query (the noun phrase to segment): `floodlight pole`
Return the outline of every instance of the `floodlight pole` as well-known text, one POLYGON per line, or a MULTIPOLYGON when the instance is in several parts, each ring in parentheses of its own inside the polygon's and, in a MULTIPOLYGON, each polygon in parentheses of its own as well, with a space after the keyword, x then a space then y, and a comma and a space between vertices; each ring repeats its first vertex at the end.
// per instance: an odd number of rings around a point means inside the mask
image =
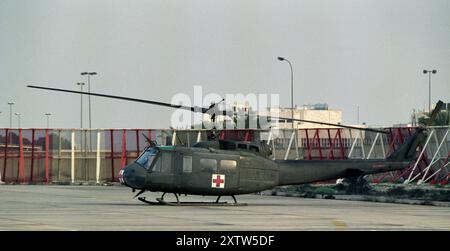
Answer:
POLYGON ((437 72, 438 71, 434 69, 432 70, 428 70, 424 69, 423 72, 423 74, 428 74, 429 78, 429 111, 431 114, 431 74, 436 74, 437 72))

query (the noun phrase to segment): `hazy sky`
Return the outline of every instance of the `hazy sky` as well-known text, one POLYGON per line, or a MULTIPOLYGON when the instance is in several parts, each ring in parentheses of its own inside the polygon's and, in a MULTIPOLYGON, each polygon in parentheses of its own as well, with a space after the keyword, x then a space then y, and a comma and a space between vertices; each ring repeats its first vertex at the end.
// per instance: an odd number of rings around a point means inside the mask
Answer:
MULTIPOLYGON (((100 74, 92 79, 92 91, 170 102, 175 93, 193 94, 193 85, 203 85, 203 93, 280 93, 281 105, 290 106, 290 72, 287 64, 276 60, 276 56, 284 56, 291 60, 294 66, 295 104, 326 102, 333 108, 343 109, 344 123, 356 123, 356 106, 360 106, 360 120, 372 124, 388 125, 409 121, 412 109, 428 107, 428 77, 421 73, 424 68, 437 69, 438 73, 432 76, 432 101, 450 101, 450 0, 375 0, 369 1, 353 0, 265 1, 261 0, 205 1, 55 0, 0 0, 0 116, 0 128, 9 126, 9 100, 15 101, 14 111, 22 114, 22 127, 45 127, 45 112, 52 112, 51 127, 79 127, 79 95, 54 93, 26 88, 27 83, 77 90, 76 82, 87 80, 78 74, 83 71, 96 71, 100 74)), ((96 98, 92 98, 93 127, 162 128, 168 127, 173 110, 142 104, 96 98)))

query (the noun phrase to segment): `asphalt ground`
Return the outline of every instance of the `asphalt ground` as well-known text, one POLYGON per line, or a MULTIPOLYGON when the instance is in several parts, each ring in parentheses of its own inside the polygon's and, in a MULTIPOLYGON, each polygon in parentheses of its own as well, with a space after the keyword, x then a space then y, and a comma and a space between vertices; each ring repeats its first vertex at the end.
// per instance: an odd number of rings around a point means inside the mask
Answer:
MULTIPOLYGON (((149 205, 132 198, 131 189, 120 186, 86 186, 0 185, 0 230, 151 230, 314 230, 450 230, 450 209, 445 207, 353 201, 332 200, 274 196, 248 195, 237 196, 238 201, 247 204, 246 206, 177 206, 149 205)), ((189 196, 180 196, 181 201, 214 201, 215 197, 189 196)), ((143 193, 148 200, 154 200, 162 195, 159 193, 143 193)), ((166 200, 174 200, 173 195, 167 195, 166 200)))

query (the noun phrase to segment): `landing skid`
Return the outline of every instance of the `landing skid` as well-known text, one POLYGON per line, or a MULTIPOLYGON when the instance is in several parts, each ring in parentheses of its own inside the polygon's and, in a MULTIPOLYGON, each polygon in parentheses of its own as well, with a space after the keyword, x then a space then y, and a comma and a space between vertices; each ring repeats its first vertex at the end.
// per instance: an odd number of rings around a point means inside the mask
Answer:
POLYGON ((151 205, 157 205, 178 206, 245 206, 248 204, 244 203, 237 203, 237 201, 234 195, 230 196, 234 199, 234 203, 223 202, 219 202, 221 196, 218 197, 215 202, 180 202, 177 194, 174 194, 176 198, 177 202, 169 202, 164 200, 164 195, 167 193, 162 193, 164 194, 160 197, 162 198, 156 198, 157 202, 149 201, 144 197, 138 197, 138 200, 151 205))
POLYGON ((145 203, 152 205, 161 205, 161 203, 159 202, 154 202, 146 200, 146 197, 138 197, 138 201, 139 200, 145 203))

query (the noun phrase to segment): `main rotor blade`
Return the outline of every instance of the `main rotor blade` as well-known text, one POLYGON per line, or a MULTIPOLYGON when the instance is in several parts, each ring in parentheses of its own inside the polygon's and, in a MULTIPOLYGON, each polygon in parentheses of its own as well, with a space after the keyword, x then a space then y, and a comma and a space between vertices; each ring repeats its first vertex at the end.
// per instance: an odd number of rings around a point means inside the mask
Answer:
POLYGON ((355 126, 344 125, 340 124, 336 124, 323 122, 315 121, 301 119, 297 119, 278 117, 270 117, 268 118, 283 120, 292 120, 302 122, 317 124, 324 125, 339 127, 344 128, 354 129, 368 131, 380 133, 389 134, 389 132, 388 131, 380 130, 369 128, 363 128, 355 126))
MULTIPOLYGON (((144 103, 162 106, 169 107, 177 109, 184 109, 193 112, 208 113, 211 108, 185 106, 155 101, 132 98, 121 96, 112 95, 90 92, 92 93, 71 90, 55 88, 46 87, 40 86, 28 85, 27 87, 31 88, 71 93, 89 95, 102 97, 107 98, 119 99, 129 101, 144 103)), ((287 118, 279 117, 270 117, 268 118, 283 120, 291 120, 310 123, 332 126, 344 128, 354 129, 374 132, 388 134, 389 132, 381 130, 374 129, 368 128, 364 128, 352 126, 315 121, 308 120, 287 118)), ((227 111, 216 111, 221 113, 216 115, 227 115, 227 111)), ((442 105, 442 100, 440 104, 439 102, 436 107, 440 109, 442 105)), ((435 114, 436 108, 431 117, 436 116, 435 114)), ((222 99, 219 103, 223 101, 222 99)))
POLYGON ((119 99, 124 100, 130 101, 150 104, 162 106, 169 107, 177 109, 183 109, 188 110, 193 112, 197 112, 206 113, 209 109, 201 107, 193 106, 195 107, 188 106, 176 105, 168 103, 160 102, 156 101, 139 99, 126 97, 122 96, 118 96, 105 94, 89 92, 85 92, 63 89, 46 87, 30 85, 27 85, 27 87, 31 88, 47 90, 54 91, 65 92, 69 93, 82 94, 102 97, 107 98, 119 99))

